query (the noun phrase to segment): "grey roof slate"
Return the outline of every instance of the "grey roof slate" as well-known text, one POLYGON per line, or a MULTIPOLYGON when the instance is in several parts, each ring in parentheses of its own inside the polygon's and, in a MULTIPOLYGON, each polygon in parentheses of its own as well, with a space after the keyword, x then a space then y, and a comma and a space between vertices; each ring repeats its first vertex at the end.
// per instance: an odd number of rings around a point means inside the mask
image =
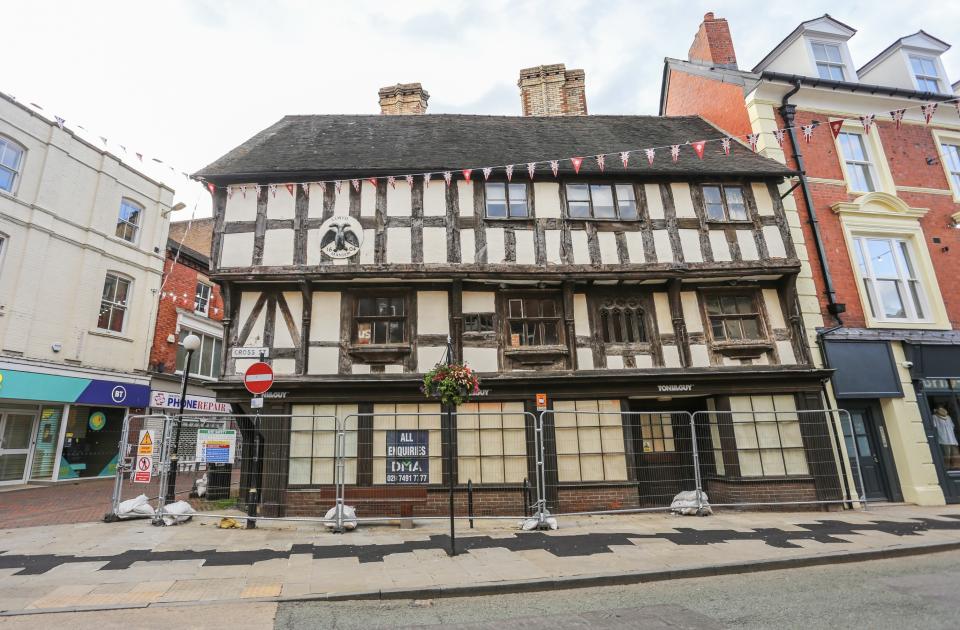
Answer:
MULTIPOLYGON (((615 116, 540 117, 430 114, 397 116, 381 115, 288 115, 201 170, 194 176, 221 182, 237 182, 264 179, 296 181, 296 177, 351 177, 428 172, 516 164, 516 175, 526 178, 525 162, 634 150, 627 173, 638 175, 647 174, 693 176, 743 176, 784 177, 794 172, 779 163, 754 153, 735 141, 729 156, 723 154, 719 142, 708 143, 703 160, 697 158, 691 146, 682 146, 680 161, 672 163, 669 149, 658 149, 654 164, 650 167, 641 149, 723 137, 724 133, 699 117, 615 116)), ((615 154, 606 159, 607 174, 625 172, 615 154)), ((600 173, 593 159, 584 160, 580 174, 600 173)), ((560 171, 566 175, 574 172, 569 161, 560 162, 560 171)), ((538 178, 551 176, 548 165, 538 165, 538 178)))

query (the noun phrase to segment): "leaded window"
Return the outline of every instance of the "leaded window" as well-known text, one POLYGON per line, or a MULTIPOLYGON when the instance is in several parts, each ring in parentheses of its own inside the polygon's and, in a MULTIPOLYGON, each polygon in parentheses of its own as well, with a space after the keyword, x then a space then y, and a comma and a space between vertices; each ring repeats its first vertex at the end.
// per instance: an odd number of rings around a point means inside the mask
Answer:
POLYGON ((362 296, 357 299, 356 305, 354 341, 358 345, 397 345, 406 343, 406 323, 405 300, 403 296, 362 296))
POLYGON ((632 184, 580 183, 569 183, 565 185, 569 218, 583 219, 634 220, 638 218, 636 195, 632 184))
POLYGON ((558 345, 562 343, 560 309, 557 299, 553 297, 509 297, 507 301, 507 324, 510 347, 516 348, 521 347, 558 345))
POLYGON ((647 341, 643 317, 643 309, 638 299, 611 298, 603 302, 598 309, 600 335, 605 343, 639 343, 647 341))
POLYGON ((713 340, 720 342, 731 342, 765 340, 766 336, 754 294, 750 293, 724 293, 705 295, 704 300, 713 340))

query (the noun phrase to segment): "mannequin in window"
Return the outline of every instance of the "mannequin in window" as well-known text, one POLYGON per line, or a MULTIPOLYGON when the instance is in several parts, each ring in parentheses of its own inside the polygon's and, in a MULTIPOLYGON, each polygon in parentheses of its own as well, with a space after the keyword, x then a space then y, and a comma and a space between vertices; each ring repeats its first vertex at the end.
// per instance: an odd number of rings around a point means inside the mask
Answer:
POLYGON ((946 408, 943 404, 938 404, 934 407, 933 414, 933 419, 937 432, 938 440, 943 454, 945 466, 952 469, 960 468, 960 449, 955 431, 954 423, 946 408))

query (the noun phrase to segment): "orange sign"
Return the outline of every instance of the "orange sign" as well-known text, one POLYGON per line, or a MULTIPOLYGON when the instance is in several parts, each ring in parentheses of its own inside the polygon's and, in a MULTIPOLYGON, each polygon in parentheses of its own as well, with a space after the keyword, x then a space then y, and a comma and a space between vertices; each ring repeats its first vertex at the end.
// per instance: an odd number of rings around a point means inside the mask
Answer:
POLYGON ((537 410, 545 410, 547 407, 547 395, 544 393, 536 393, 536 404, 537 410))

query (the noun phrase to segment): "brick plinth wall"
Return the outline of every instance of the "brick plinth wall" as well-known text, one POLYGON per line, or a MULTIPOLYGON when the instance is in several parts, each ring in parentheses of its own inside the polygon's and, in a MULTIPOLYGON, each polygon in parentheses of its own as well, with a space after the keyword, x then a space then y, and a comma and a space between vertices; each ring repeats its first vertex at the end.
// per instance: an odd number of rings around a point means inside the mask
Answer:
MULTIPOLYGON (((351 497, 351 488, 346 488, 346 503, 356 508, 359 517, 401 517, 402 506, 406 504, 410 508, 413 517, 436 516, 448 516, 448 493, 446 488, 429 488, 422 499, 407 499, 403 501, 390 501, 394 488, 383 486, 363 488, 362 496, 351 497), (377 496, 386 499, 378 502, 377 496)), ((473 493, 473 514, 477 516, 519 516, 524 514, 525 499, 523 486, 502 487, 490 488, 475 487, 473 493)), ((335 494, 332 486, 316 489, 288 489, 286 494, 287 504, 285 512, 287 516, 315 517, 324 515, 335 503, 335 494)), ((456 487, 454 493, 455 515, 468 516, 468 494, 465 487, 456 487)), ((535 502, 535 493, 531 487, 531 503, 535 502)))
MULTIPOLYGON (((710 503, 715 504, 788 502, 805 502, 818 500, 813 478, 792 480, 730 479, 714 478, 705 480, 705 489, 710 503)), ((745 509, 782 511, 787 510, 819 510, 822 506, 814 504, 788 504, 775 506, 745 506, 745 509)))
POLYGON ((641 508, 639 496, 636 486, 630 485, 628 486, 592 486, 564 487, 558 489, 559 512, 581 512, 641 508))

